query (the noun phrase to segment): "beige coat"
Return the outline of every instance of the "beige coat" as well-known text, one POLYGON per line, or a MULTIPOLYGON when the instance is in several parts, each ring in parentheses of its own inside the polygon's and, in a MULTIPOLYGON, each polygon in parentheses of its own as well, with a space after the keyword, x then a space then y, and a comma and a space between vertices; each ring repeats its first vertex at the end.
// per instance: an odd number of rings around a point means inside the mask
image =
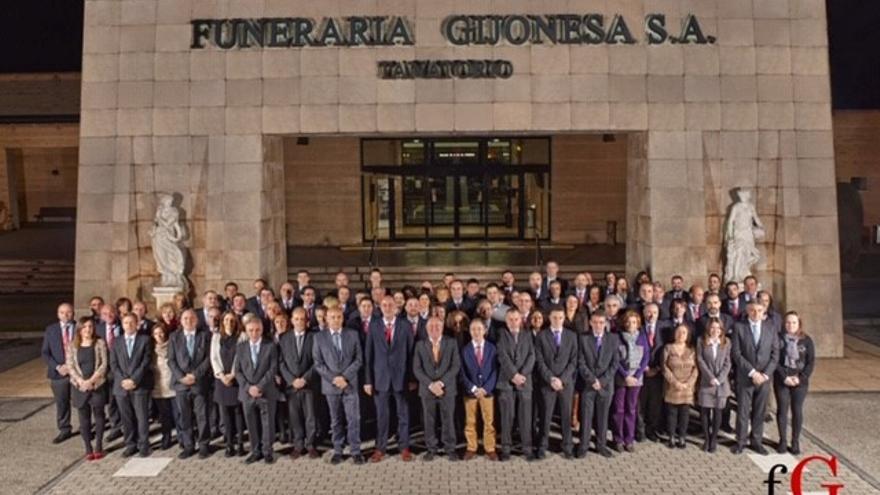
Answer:
POLYGON ((172 373, 168 364, 168 352, 169 346, 167 340, 165 343, 154 347, 154 353, 152 359, 152 366, 154 374, 154 388, 151 395, 153 398, 160 399, 174 398, 176 394, 172 387, 172 373))
POLYGON ((681 353, 675 351, 673 344, 667 344, 663 351, 663 372, 666 386, 664 399, 666 403, 677 405, 692 405, 694 401, 696 385, 699 376, 695 350, 684 346, 681 353), (684 384, 684 389, 678 389, 674 384, 684 384))
MULTIPOLYGON (((99 338, 95 338, 93 342, 95 353, 95 370, 93 374, 94 379, 94 389, 100 388, 106 381, 106 377, 108 369, 108 357, 107 348, 105 342, 99 338)), ((72 385, 77 386, 79 382, 85 381, 88 378, 84 378, 78 360, 77 351, 72 341, 68 344, 66 360, 66 364, 70 371, 70 380, 72 385)))

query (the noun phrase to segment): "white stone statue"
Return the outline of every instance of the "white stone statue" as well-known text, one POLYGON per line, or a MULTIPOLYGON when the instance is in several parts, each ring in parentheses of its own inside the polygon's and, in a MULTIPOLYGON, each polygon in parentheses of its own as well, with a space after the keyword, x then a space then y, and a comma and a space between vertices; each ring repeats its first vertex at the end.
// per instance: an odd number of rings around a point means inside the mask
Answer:
POLYGON ((158 194, 159 205, 155 213, 154 223, 149 232, 152 242, 152 249, 157 268, 161 276, 161 286, 168 287, 183 288, 187 287, 187 281, 184 276, 185 258, 183 249, 180 245, 180 241, 184 238, 184 230, 180 222, 178 209, 172 205, 173 197, 169 194, 158 194))
POLYGON ((755 241, 763 239, 765 235, 764 226, 757 215, 755 207, 751 202, 751 194, 749 190, 742 188, 736 190, 737 201, 732 206, 725 224, 724 233, 724 240, 726 259, 724 274, 724 281, 742 282, 745 277, 751 275, 751 267, 758 263, 762 258, 755 241))

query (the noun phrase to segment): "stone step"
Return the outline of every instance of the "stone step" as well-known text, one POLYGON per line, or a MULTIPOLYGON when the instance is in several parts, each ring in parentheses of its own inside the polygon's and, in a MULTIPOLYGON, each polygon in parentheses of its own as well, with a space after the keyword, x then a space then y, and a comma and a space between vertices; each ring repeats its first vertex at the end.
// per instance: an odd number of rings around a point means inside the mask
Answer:
POLYGON ((0 263, 0 294, 33 295, 67 293, 72 293, 74 285, 74 262, 65 260, 54 260, 38 259, 34 260, 16 259, 2 259, 0 263))

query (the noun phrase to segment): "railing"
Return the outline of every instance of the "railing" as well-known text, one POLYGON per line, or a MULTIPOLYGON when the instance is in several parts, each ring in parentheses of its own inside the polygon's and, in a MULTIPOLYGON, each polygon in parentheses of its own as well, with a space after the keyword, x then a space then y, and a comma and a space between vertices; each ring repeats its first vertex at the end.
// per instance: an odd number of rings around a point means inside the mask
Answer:
POLYGON ((535 231, 535 266, 537 271, 540 271, 544 264, 545 263, 541 243, 541 239, 542 235, 539 229, 535 225, 534 233, 535 231))
POLYGON ((374 267, 378 265, 377 241, 377 237, 375 233, 374 234, 371 243, 371 248, 369 253, 369 257, 368 264, 371 271, 374 267))

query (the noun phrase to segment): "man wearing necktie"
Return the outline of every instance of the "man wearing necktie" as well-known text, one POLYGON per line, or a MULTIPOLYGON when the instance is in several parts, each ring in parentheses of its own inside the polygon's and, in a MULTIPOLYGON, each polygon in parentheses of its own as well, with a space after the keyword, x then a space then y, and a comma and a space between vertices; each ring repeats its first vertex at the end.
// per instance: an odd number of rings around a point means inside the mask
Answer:
POLYGON ((264 338, 263 321, 256 315, 248 314, 242 319, 247 339, 237 344, 234 370, 236 381, 239 386, 239 400, 242 404, 251 444, 251 453, 244 462, 249 465, 262 460, 269 465, 275 462, 273 447, 275 436, 275 417, 278 394, 274 379, 277 371, 278 361, 276 343, 270 338, 264 338))
POLYGON ((494 401, 493 394, 497 380, 497 362, 495 346, 485 338, 487 330, 483 320, 474 319, 470 324, 471 342, 461 349, 461 367, 460 374, 464 395, 466 452, 463 459, 467 461, 475 457, 478 449, 477 414, 480 414, 483 425, 483 444, 486 457, 491 461, 497 460, 494 423, 494 401))
POLYGON ((519 419, 517 423, 520 435, 522 451, 526 461, 535 460, 532 441, 532 415, 533 371, 535 364, 535 354, 532 334, 524 329, 520 312, 516 309, 510 309, 506 316, 507 329, 500 332, 497 348, 499 364, 497 387, 498 391, 498 406, 501 418, 501 452, 499 459, 506 462, 509 458, 513 440, 514 419, 519 419))
POLYGON ((121 419, 125 445, 122 457, 130 457, 138 452, 142 458, 150 455, 149 438, 149 395, 153 388, 151 339, 147 336, 138 334, 138 316, 134 313, 128 313, 122 320, 123 336, 116 340, 110 354, 110 368, 114 377, 113 390, 121 419))
POLYGON ((454 414, 458 387, 457 383, 460 367, 460 355, 454 338, 443 335, 444 325, 442 320, 436 317, 431 317, 426 324, 426 338, 416 342, 413 355, 413 372, 419 384, 419 393, 422 403, 425 442, 427 450, 422 459, 426 461, 433 461, 438 449, 438 442, 436 430, 436 417, 440 417, 443 446, 449 461, 457 461, 454 414))
POLYGON ((294 460, 308 453, 310 458, 317 458, 318 454, 315 449, 316 427, 313 381, 315 375, 312 351, 313 334, 308 332, 305 312, 304 308, 295 308, 292 314, 292 331, 285 332, 279 339, 279 371, 283 381, 283 390, 286 395, 293 448, 290 455, 294 460))
MULTIPOLYGON (((358 393, 359 387, 358 380, 363 361, 361 346, 361 338, 353 331, 345 331, 342 326, 343 312, 336 306, 327 310, 326 315, 328 330, 317 333, 314 338, 312 350, 315 370, 321 378, 321 389, 329 406, 334 450, 330 464, 340 464, 343 459, 343 448, 347 436, 354 463, 361 464, 365 462, 360 449, 360 406, 358 393), (348 428, 343 427, 343 421, 348 428)), ((384 327, 381 333, 384 339, 384 327)))
POLYGON ((604 457, 612 457, 612 453, 607 447, 608 420, 613 397, 614 375, 617 369, 616 355, 619 343, 618 336, 607 332, 606 315, 603 310, 597 310, 590 317, 590 332, 579 335, 578 358, 578 370, 580 393, 580 408, 581 419, 580 442, 576 457, 583 458, 587 453, 591 429, 595 419, 595 435, 597 452, 604 457))
POLYGON ((647 369, 644 374, 643 386, 640 391, 638 410, 636 440, 641 441, 644 437, 654 442, 661 440, 658 435, 663 428, 664 386, 664 379, 662 371, 662 350, 665 343, 665 334, 669 328, 668 322, 661 323, 659 319, 660 309, 656 303, 648 303, 643 307, 644 325, 644 331, 648 341, 650 356, 647 369))
POLYGON ((369 460, 373 463, 380 462, 386 454, 390 419, 390 401, 394 401, 396 407, 398 428, 398 442, 402 461, 407 462, 413 459, 409 446, 409 407, 406 397, 406 392, 415 381, 411 374, 411 358, 414 339, 408 323, 403 319, 395 317, 397 310, 393 296, 385 296, 380 303, 382 317, 374 319, 365 341, 365 364, 366 368, 364 388, 365 395, 372 396, 376 407, 377 425, 376 448, 369 460))
POLYGON ((762 446, 764 417, 767 407, 771 384, 770 379, 778 363, 779 339, 771 327, 764 328, 763 322, 765 308, 759 301, 752 301, 747 304, 748 318, 744 321, 734 323, 732 357, 736 367, 737 426, 736 430, 737 444, 731 450, 736 454, 741 453, 749 441, 751 449, 760 454, 767 455, 767 450, 762 446))
POLYGON ((183 450, 179 455, 179 459, 186 459, 194 455, 196 442, 199 448, 199 458, 203 459, 209 456, 210 428, 208 418, 210 403, 209 399, 210 375, 209 331, 198 329, 199 322, 195 310, 187 309, 180 316, 181 330, 173 333, 169 340, 168 364, 172 374, 172 385, 176 393, 176 401, 180 411, 179 435, 183 450), (198 438, 194 437, 193 415, 195 415, 198 429, 198 438))
POLYGON ((562 449, 564 458, 573 459, 573 445, 571 421, 572 402, 574 391, 574 382, 577 363, 577 340, 575 334, 563 327, 565 316, 563 308, 556 307, 549 312, 550 328, 539 333, 536 339, 536 363, 541 382, 541 391, 544 408, 542 412, 541 437, 536 456, 539 460, 545 458, 549 442, 550 423, 558 402, 560 411, 562 436, 562 449))
POLYGON ((58 321, 46 327, 41 349, 41 355, 47 366, 47 373, 56 407, 56 422, 58 434, 53 440, 54 445, 60 443, 72 436, 70 417, 71 400, 69 370, 66 364, 66 355, 69 350, 69 345, 72 340, 75 326, 73 320, 74 313, 72 305, 68 303, 61 303, 57 309, 57 317, 58 321))

